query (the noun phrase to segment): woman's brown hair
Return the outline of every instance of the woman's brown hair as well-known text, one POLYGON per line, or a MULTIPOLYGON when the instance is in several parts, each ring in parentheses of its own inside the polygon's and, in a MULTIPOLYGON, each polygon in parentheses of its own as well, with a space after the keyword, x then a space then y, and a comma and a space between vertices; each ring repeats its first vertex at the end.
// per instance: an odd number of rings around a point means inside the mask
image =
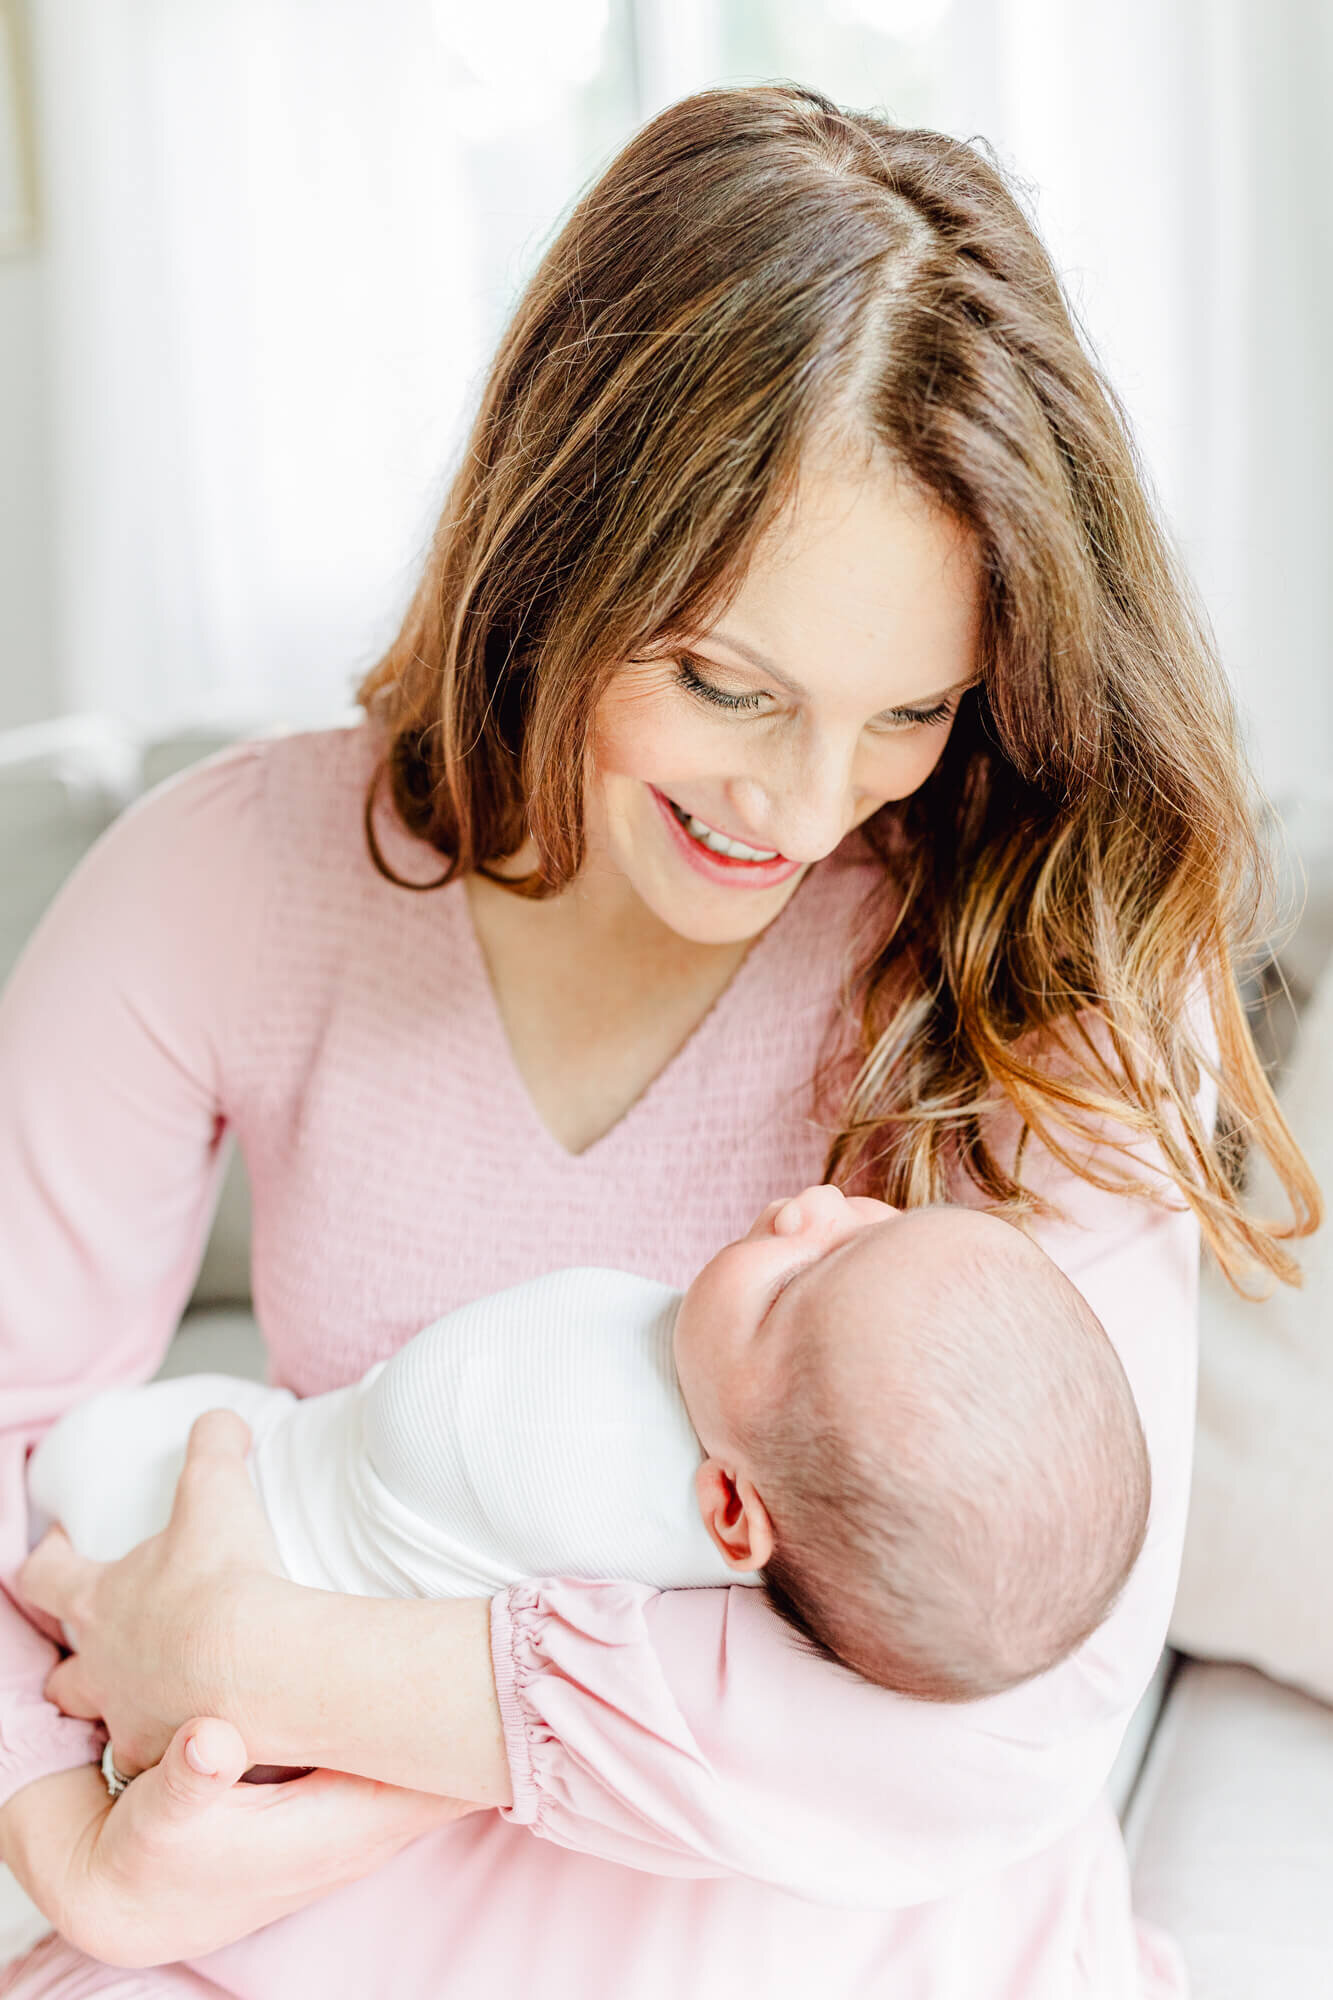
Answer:
POLYGON ((539 861, 517 892, 551 895, 575 877, 583 858, 582 775, 595 705, 619 666, 704 630, 738 585, 757 540, 793 497, 803 453, 829 441, 884 453, 973 533, 986 581, 979 685, 966 694, 940 764, 913 796, 884 806, 863 830, 885 865, 882 913, 848 985, 860 1054, 841 1078, 826 1172, 907 1205, 941 1198, 959 1161, 993 1204, 1016 1216, 1035 1205, 1016 1157, 1000 1158, 990 1118, 1000 1100, 1063 1162, 1099 1186, 1149 1193, 1129 1149, 1154 1144, 1225 1271, 1299 1275, 1281 1241, 1316 1227, 1320 1194, 1268 1088, 1239 998, 1235 966, 1254 946, 1266 870, 1255 796, 1225 680, 1148 501, 1119 406, 1081 344, 1050 260, 999 170, 975 146, 839 108, 816 92, 788 84, 705 91, 666 110, 636 135, 578 204, 532 277, 498 353, 420 585, 398 638, 359 693, 388 736, 387 772, 399 817, 448 860, 439 881, 492 867, 532 836, 539 861), (1249 1218, 1236 1199, 1235 1151, 1245 1140, 1268 1153, 1293 1207, 1287 1221, 1249 1218), (1079 1135, 1110 1117, 1124 1142, 1092 1168, 1079 1135), (1195 1101, 1203 1071, 1219 1081, 1222 1141, 1200 1120, 1195 1101))

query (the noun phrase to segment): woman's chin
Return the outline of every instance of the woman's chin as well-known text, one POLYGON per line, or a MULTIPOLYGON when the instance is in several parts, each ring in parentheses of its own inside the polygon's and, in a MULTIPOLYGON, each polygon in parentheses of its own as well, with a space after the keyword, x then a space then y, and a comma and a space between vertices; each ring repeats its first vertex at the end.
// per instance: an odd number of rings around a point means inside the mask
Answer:
POLYGON ((742 944, 762 934, 790 900, 804 874, 803 869, 780 884, 764 889, 727 889, 687 877, 682 881, 676 879, 677 869, 654 871, 654 879, 634 884, 642 901, 667 928, 687 942, 702 945, 742 944))

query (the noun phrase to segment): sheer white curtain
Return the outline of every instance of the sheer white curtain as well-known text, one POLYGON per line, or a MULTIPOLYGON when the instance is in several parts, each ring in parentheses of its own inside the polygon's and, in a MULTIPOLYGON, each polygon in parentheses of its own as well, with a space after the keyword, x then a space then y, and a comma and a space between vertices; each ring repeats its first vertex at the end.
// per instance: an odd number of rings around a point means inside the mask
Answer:
POLYGON ((339 707, 392 624, 429 529, 461 420, 516 277, 583 171, 572 112, 572 91, 602 61, 607 8, 594 0, 488 0, 485 9, 396 0, 37 0, 34 22, 48 229, 58 648, 65 705, 106 708, 149 727, 202 715, 298 717, 339 707))
POLYGON ((1333 8, 1310 0, 1120 0, 1115 8, 1071 6, 1063 0, 958 0, 953 19, 947 125, 987 132, 1038 191, 1035 208, 1110 374, 1124 400, 1177 540, 1196 579, 1244 708, 1261 773, 1279 804, 1324 793, 1333 761, 1333 399, 1329 329, 1333 313, 1333 8))
POLYGON ((1333 759, 1332 409, 1326 336, 1333 304, 1333 9, 1316 0, 1122 0, 1114 9, 1043 0, 538 0, 33 0, 53 322, 57 609, 64 701, 157 721, 212 708, 247 716, 336 707, 391 626, 425 537, 464 415, 517 283, 578 188, 643 116, 702 84, 786 75, 898 116, 988 138, 1033 188, 1036 213, 1118 388, 1238 683, 1270 789, 1283 798, 1320 788, 1333 759))

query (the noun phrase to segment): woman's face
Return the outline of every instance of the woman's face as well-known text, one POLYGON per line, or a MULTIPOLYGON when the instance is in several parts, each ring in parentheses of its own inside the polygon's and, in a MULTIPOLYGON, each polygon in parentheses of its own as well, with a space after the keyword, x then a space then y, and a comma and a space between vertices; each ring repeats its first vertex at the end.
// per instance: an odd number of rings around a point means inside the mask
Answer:
POLYGON ((669 930, 690 941, 718 944, 745 940, 761 932, 790 898, 804 872, 886 802, 915 792, 941 757, 962 690, 976 678, 981 592, 976 552, 964 528, 925 499, 881 459, 866 467, 814 462, 802 477, 794 506, 760 546, 740 590, 717 625, 669 657, 630 662, 617 674, 595 714, 587 798, 588 863, 615 871, 669 930))

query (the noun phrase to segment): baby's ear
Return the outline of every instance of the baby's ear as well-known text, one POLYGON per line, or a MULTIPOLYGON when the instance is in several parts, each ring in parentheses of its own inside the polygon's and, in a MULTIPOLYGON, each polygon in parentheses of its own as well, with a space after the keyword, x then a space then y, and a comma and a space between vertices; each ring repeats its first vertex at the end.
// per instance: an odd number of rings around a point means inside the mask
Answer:
POLYGON ((750 1481, 729 1471, 720 1460, 709 1456, 698 1469, 695 1481, 696 1496, 703 1523, 729 1566, 741 1571, 761 1570, 773 1554, 774 1534, 765 1504, 750 1481))

